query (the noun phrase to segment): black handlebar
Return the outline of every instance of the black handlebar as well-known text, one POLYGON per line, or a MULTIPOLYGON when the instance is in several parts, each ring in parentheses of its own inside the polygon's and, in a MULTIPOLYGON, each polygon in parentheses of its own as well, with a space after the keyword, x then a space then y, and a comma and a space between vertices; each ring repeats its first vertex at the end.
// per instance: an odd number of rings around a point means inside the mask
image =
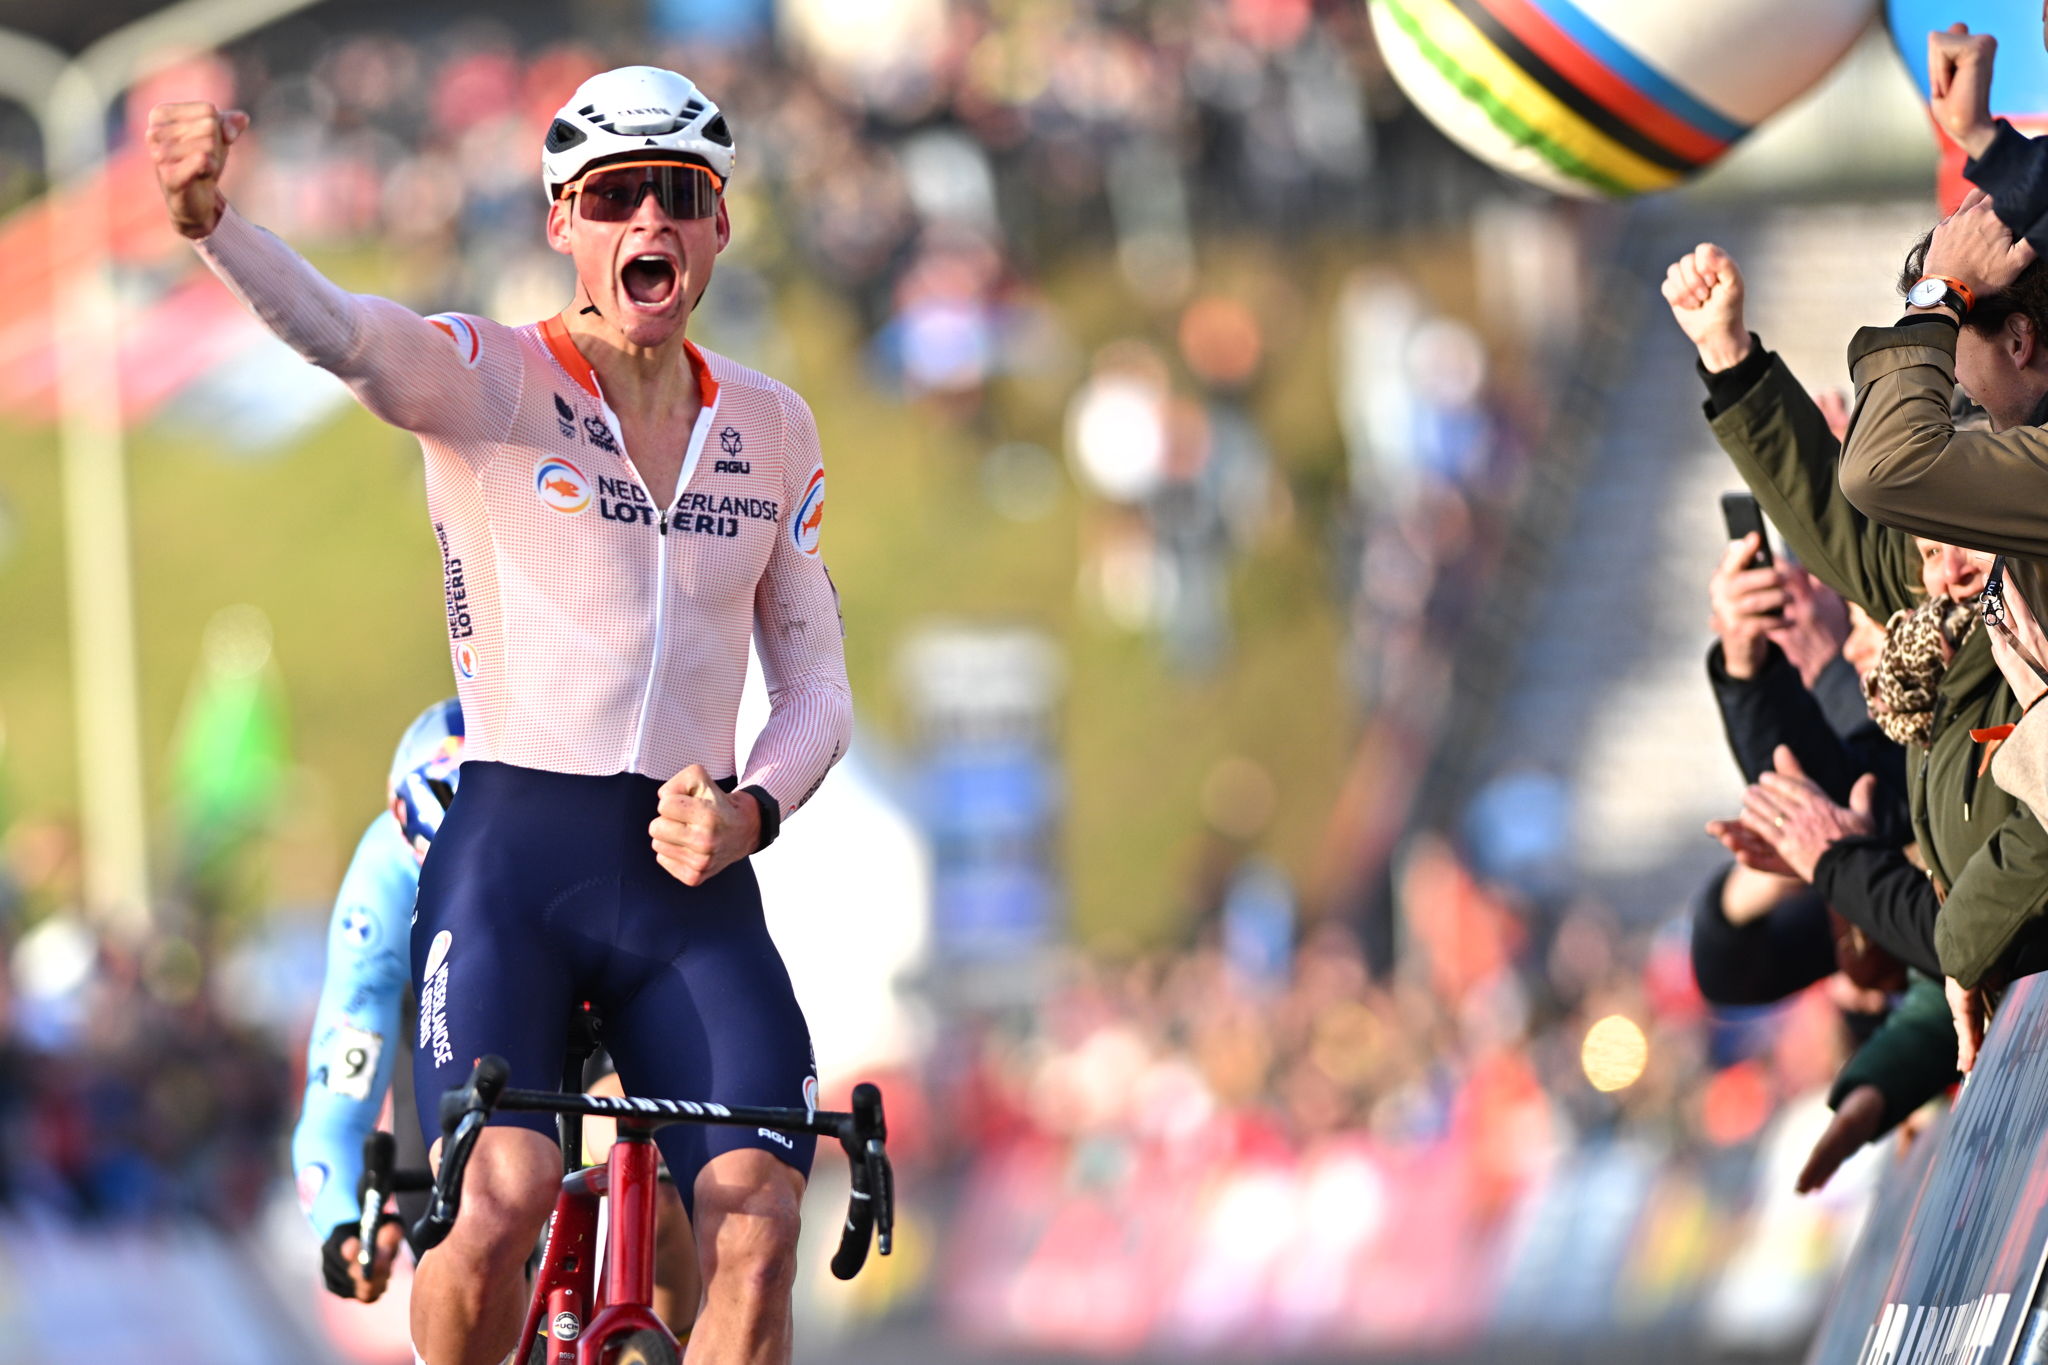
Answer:
POLYGON ((465 1085, 444 1093, 440 1102, 442 1154, 439 1172, 433 1186, 427 1210, 415 1224, 412 1239, 420 1254, 439 1245, 452 1229, 458 1209, 464 1170, 476 1141, 502 1095, 509 1079, 509 1065, 501 1058, 491 1054, 479 1059, 465 1085))
POLYGON ((443 1094, 439 1114, 443 1137, 441 1165, 426 1212, 413 1227, 413 1240, 421 1254, 445 1240, 459 1210, 464 1171, 479 1133, 498 1109, 636 1119, 652 1128, 680 1121, 762 1128, 836 1138, 847 1155, 851 1174, 851 1198, 840 1245, 831 1262, 835 1276, 851 1280, 864 1264, 872 1242, 884 1257, 893 1252, 893 1170, 886 1152, 886 1125, 880 1089, 865 1081, 854 1088, 851 1112, 733 1106, 677 1100, 653 1100, 506 1089, 510 1068, 495 1055, 480 1058, 466 1083, 443 1094))
POLYGON ((860 1083, 853 1091, 851 1123, 839 1133, 839 1141, 849 1160, 851 1183, 849 1208, 838 1249, 830 1265, 834 1275, 843 1280, 851 1280, 864 1265, 875 1230, 880 1229, 879 1250, 883 1256, 891 1254, 893 1238, 893 1172, 885 1150, 886 1128, 879 1088, 870 1083, 860 1083))

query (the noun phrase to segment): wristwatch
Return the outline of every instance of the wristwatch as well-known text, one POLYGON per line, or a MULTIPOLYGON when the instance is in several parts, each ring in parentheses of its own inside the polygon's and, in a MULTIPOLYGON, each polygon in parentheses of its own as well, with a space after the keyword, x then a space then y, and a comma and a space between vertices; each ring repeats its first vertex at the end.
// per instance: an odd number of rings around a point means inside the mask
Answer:
POLYGON ((1906 296, 1909 305, 1922 308, 1945 306, 1954 312, 1959 322, 1966 318, 1974 303, 1974 292, 1960 280, 1940 275, 1927 275, 1922 277, 1911 287, 1906 296))

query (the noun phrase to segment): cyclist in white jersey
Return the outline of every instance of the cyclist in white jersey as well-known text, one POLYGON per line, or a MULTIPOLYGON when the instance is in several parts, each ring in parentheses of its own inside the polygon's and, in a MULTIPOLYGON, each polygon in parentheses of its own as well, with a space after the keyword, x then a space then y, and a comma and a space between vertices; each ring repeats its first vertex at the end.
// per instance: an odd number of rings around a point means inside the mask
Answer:
MULTIPOLYGON (((553 119, 542 154, 549 244, 576 263, 576 296, 556 317, 519 329, 461 314, 425 319, 388 300, 346 294, 226 204, 218 179, 248 117, 198 102, 157 106, 147 136, 172 221, 227 286, 301 355, 340 376, 376 416, 418 434, 426 462, 429 510, 442 548, 451 655, 468 731, 462 787, 423 867, 410 963, 421 1016, 413 1073, 423 1115, 484 1051, 506 1056, 516 1087, 555 1087, 569 1010, 595 1002, 626 1090, 768 1106, 815 1100, 808 1034, 762 916, 749 858, 810 795, 842 752, 851 724, 836 596, 819 554, 825 478, 810 410, 787 387, 689 343, 684 331, 731 231, 722 190, 733 169, 732 138, 718 107, 677 73, 632 66, 591 78, 553 119), (742 766, 734 760, 734 724, 751 632, 762 660, 772 715, 742 766)), ((706 1289, 689 1361, 787 1361, 798 1207, 814 1144, 775 1133, 671 1126, 657 1139, 694 1219, 706 1289)), ((516 1348, 524 1260, 550 1209, 560 1161, 544 1116, 505 1115, 486 1132, 469 1167, 463 1214, 448 1240, 422 1260, 412 1294, 415 1349, 429 1365, 494 1365, 516 1348)))

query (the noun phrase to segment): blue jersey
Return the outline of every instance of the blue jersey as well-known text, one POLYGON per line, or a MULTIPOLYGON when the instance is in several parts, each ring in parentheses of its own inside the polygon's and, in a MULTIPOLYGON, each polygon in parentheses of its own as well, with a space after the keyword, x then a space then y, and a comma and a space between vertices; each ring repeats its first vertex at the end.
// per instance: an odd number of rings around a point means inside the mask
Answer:
POLYGON ((375 1125, 390 1081, 395 1049, 401 1046, 399 1009, 410 979, 409 934, 421 863, 392 816, 380 813, 363 835, 342 882, 329 924, 324 981, 308 1047, 306 1091, 292 1141, 292 1160, 302 1203, 315 1231, 324 1237, 339 1222, 354 1222, 361 1213, 354 1193, 360 1176, 362 1139, 375 1125))

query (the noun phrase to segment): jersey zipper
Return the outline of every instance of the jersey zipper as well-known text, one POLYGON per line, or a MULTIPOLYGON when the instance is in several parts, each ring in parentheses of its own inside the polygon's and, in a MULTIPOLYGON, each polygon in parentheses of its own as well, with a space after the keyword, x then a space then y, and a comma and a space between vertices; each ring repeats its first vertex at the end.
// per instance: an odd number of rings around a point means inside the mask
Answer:
MULTIPOLYGON (((669 525, 700 461, 717 405, 715 400, 702 406, 692 431, 670 505, 661 512, 655 549, 657 566, 654 632, 639 715, 626 768, 630 771, 640 772, 660 663, 666 644, 666 589, 669 525)), ((598 400, 628 473, 645 494, 649 491, 627 452, 621 425, 599 389, 598 400)))

